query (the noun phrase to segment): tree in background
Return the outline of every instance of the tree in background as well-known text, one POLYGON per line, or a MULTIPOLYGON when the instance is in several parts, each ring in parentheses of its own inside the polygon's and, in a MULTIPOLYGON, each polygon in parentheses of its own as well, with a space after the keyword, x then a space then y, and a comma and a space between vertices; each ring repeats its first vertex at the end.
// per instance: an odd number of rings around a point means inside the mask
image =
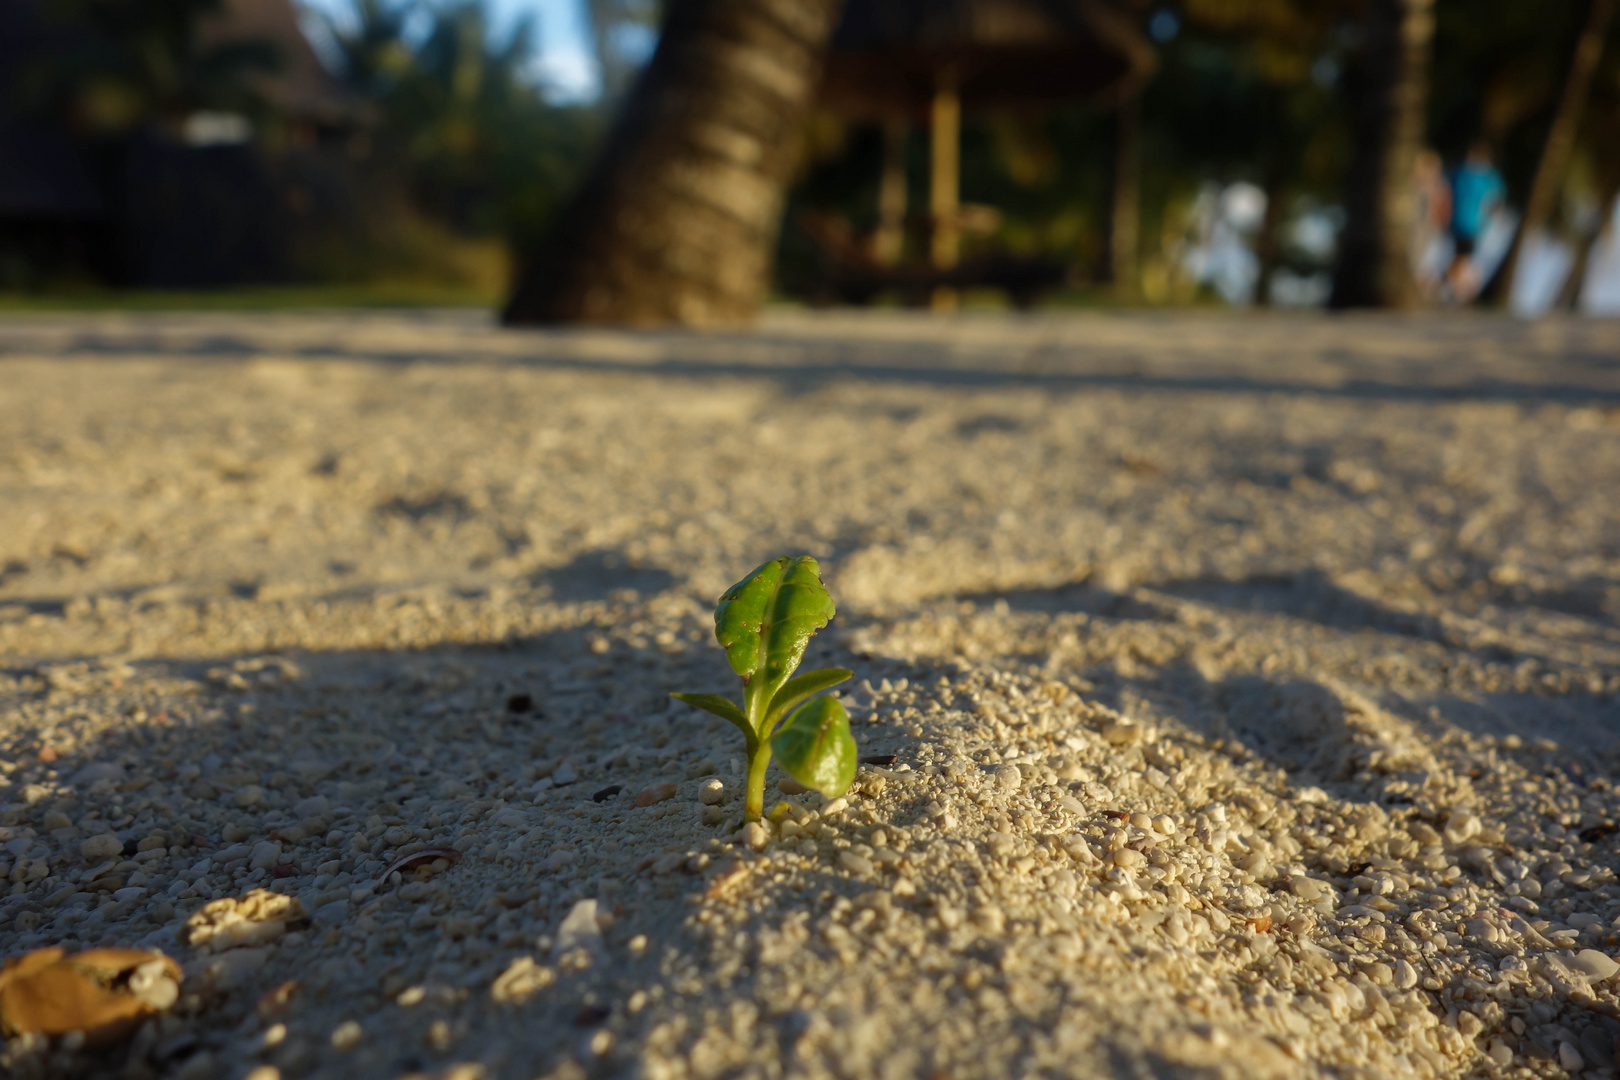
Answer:
POLYGON ((488 7, 480 0, 429 7, 406 0, 356 0, 353 21, 331 25, 341 55, 343 81, 371 107, 370 149, 364 167, 372 185, 383 193, 376 201, 382 231, 398 227, 413 215, 463 237, 502 238, 514 247, 533 242, 578 174, 578 162, 587 154, 597 126, 594 111, 551 105, 529 75, 533 46, 531 23, 521 20, 503 40, 491 38, 488 7), (405 28, 418 12, 428 17, 426 33, 412 42, 405 28))
POLYGON ((1620 50, 1608 47, 1600 59, 1573 148, 1562 194, 1562 212, 1572 244, 1572 268, 1559 293, 1558 307, 1576 311, 1586 284, 1591 254, 1602 234, 1615 228, 1611 215, 1620 196, 1620 141, 1612 136, 1620 122, 1620 50))
POLYGON ((600 74, 602 102, 612 105, 622 101, 646 57, 646 43, 655 38, 662 18, 663 4, 658 0, 587 0, 593 43, 600 74))
POLYGON ((809 109, 841 0, 672 0, 655 54, 631 92, 590 175, 527 258, 504 314, 509 323, 579 322, 596 323, 720 325, 746 321, 765 298, 771 255, 799 131, 809 109))
POLYGON ((1345 225, 1341 235, 1331 303, 1335 307, 1412 307, 1421 302, 1409 251, 1416 222, 1415 175, 1418 155, 1424 144, 1430 55, 1434 32, 1433 0, 1369 0, 1362 28, 1364 43, 1357 67, 1355 153, 1346 174, 1344 190, 1345 225))
POLYGON ((148 123, 176 131, 188 116, 202 109, 256 116, 264 114, 265 102, 253 78, 279 69, 283 60, 270 42, 257 40, 210 41, 205 32, 207 20, 222 14, 225 0, 168 0, 162 3, 131 3, 126 0, 59 0, 45 9, 56 46, 39 57, 23 75, 22 98, 37 109, 65 117, 77 130, 90 134, 124 132, 148 123))
POLYGON ((1555 211, 1574 149, 1581 121, 1615 12, 1615 0, 1587 0, 1585 18, 1569 58, 1563 87, 1542 148, 1526 201, 1524 216, 1502 271, 1498 290, 1501 296, 1510 296, 1525 238, 1541 234, 1547 227, 1555 211))
POLYGON ((1346 29, 1358 15, 1353 0, 1259 0, 1245 4, 1222 0, 1187 0, 1183 8, 1187 29, 1165 50, 1161 76, 1149 93, 1147 118, 1162 201, 1172 188, 1213 176, 1221 181, 1250 180, 1266 194, 1266 211, 1254 241, 1259 264, 1256 301, 1268 304, 1275 273, 1287 256, 1281 233, 1290 210, 1300 198, 1332 202, 1349 156, 1349 118, 1342 92, 1346 29))

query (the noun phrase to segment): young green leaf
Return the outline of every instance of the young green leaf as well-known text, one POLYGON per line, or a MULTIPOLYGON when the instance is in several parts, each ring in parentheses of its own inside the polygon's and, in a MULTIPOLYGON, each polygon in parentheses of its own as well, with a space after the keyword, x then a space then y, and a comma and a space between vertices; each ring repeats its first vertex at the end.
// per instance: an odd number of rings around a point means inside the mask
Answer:
POLYGON ((770 704, 763 729, 763 733, 770 733, 788 712, 815 694, 844 682, 853 676, 852 670, 838 668, 816 670, 798 675, 784 683, 770 704))
POLYGON ((747 742, 744 818, 753 823, 763 818, 766 775, 773 755, 788 773, 806 785, 836 797, 853 783, 857 754, 844 707, 838 701, 811 697, 853 676, 847 669, 824 669, 793 677, 811 636, 831 620, 836 612, 813 557, 779 557, 758 567, 719 597, 714 616, 716 637, 734 671, 743 678, 744 694, 741 706, 717 694, 675 693, 674 698, 726 719, 744 732, 747 742))
POLYGON ((749 735, 754 735, 746 717, 738 706, 728 699, 720 695, 714 694, 684 693, 671 693, 672 697, 683 702, 716 715, 732 723, 749 735))
POLYGON ((723 594, 715 611, 716 638, 723 648, 734 671, 744 679, 749 715, 760 719, 766 706, 800 663, 809 638, 832 619, 836 609, 820 578, 819 565, 809 556, 794 558, 783 556, 762 565, 723 594))
POLYGON ((832 798, 844 794, 855 779, 857 761, 857 748, 850 731, 848 715, 840 701, 829 697, 819 697, 800 707, 770 739, 771 750, 779 766, 798 782, 832 798))

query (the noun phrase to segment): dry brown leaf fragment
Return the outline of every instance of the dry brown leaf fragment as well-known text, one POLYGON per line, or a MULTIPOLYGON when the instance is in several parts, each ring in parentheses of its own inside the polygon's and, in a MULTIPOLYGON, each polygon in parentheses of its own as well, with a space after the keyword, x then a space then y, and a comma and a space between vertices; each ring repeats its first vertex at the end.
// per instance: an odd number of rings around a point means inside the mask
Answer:
POLYGON ((645 789, 637 794, 634 801, 637 807, 648 807, 675 797, 677 790, 677 785, 666 782, 645 789))
POLYGON ((9 961, 0 970, 0 1029, 8 1038, 28 1032, 55 1038, 75 1031, 84 1032, 86 1046, 105 1046, 130 1036, 146 1018, 172 1006, 178 998, 178 987, 183 977, 179 965, 161 952, 131 949, 97 949, 69 955, 60 947, 37 950, 9 961))
POLYGON ((461 852, 449 847, 427 847, 397 858, 383 869, 377 876, 376 880, 385 881, 395 872, 403 872, 425 866, 430 866, 437 860, 443 859, 450 864, 458 863, 463 857, 461 852))
POLYGON ((531 956, 522 956, 515 959, 494 982, 491 988, 491 998, 498 1003, 519 1003, 555 981, 555 974, 550 968, 537 964, 531 956))
POLYGON ((301 983, 297 980, 289 980, 268 991, 259 998, 256 1008, 257 1013, 261 1020, 270 1020, 285 1013, 301 988, 301 983))

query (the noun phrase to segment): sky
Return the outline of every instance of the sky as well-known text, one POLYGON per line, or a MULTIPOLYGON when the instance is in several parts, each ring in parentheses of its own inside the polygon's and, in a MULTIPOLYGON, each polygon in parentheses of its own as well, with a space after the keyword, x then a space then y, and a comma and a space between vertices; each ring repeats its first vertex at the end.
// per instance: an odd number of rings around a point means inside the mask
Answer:
MULTIPOLYGON (((584 0, 487 0, 496 20, 494 31, 498 37, 507 33, 515 20, 527 14, 536 18, 537 55, 534 72, 536 80, 547 88, 552 99, 561 102, 593 100, 599 92, 599 73, 590 38, 584 0)), ((351 0, 298 0, 306 9, 341 22, 352 14, 351 0)), ((310 37, 318 36, 312 27, 310 37)))

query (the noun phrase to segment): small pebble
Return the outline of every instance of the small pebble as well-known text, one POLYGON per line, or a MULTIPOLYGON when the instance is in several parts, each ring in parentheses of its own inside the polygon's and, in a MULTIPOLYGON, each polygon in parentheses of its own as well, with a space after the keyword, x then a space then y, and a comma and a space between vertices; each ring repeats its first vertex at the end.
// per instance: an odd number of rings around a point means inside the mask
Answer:
POLYGON ((342 1050, 352 1049, 360 1043, 363 1037, 363 1030, 358 1022, 350 1020, 338 1025, 331 1033, 330 1042, 335 1049, 342 1050))
POLYGON ((838 859, 839 863, 845 870, 858 875, 866 875, 871 873, 873 869, 872 861, 845 849, 839 853, 838 859))
POLYGON ((742 830, 742 839, 749 848, 759 851, 765 847, 769 839, 769 834, 763 824, 757 821, 747 823, 742 830))
POLYGON ((301 819, 308 819, 325 813, 328 808, 328 799, 323 795, 314 795, 300 800, 294 804, 293 811, 295 816, 301 819))
POLYGON ((1011 765, 1002 765, 996 767, 991 774, 997 787, 1004 791, 1016 791, 1022 783, 1023 777, 1017 766, 1011 765))
POLYGON ((1583 949, 1567 962, 1570 967, 1594 982, 1606 981, 1620 971, 1620 964, 1606 954, 1594 949, 1583 949))
POLYGON ((254 870, 262 869, 267 870, 273 868, 279 860, 282 850, 281 843, 266 840, 254 845, 249 856, 249 869, 254 870))
POLYGON ((1559 1064, 1569 1073, 1577 1073, 1585 1068, 1585 1060, 1578 1050, 1570 1043, 1566 1041, 1561 1041, 1558 1046, 1558 1052, 1559 1064))
POLYGON ((80 853, 86 860, 99 860, 113 857, 122 853, 124 844, 115 834, 105 833, 85 839, 80 845, 80 853))
POLYGON ((705 806, 715 806, 723 800, 725 791, 724 783, 717 778, 705 781, 699 790, 699 801, 705 806))
POLYGON ((807 793, 810 789, 801 784, 797 781, 789 777, 784 777, 777 782, 777 787, 780 792, 787 795, 798 795, 807 793))
POLYGON ((674 797, 677 791, 677 784, 666 782, 645 789, 637 794, 634 801, 637 807, 647 807, 674 797))
POLYGON ((1483 825, 1478 816, 1469 811, 1454 811, 1447 819, 1443 832, 1445 842, 1451 846, 1460 846, 1477 834, 1483 825))

